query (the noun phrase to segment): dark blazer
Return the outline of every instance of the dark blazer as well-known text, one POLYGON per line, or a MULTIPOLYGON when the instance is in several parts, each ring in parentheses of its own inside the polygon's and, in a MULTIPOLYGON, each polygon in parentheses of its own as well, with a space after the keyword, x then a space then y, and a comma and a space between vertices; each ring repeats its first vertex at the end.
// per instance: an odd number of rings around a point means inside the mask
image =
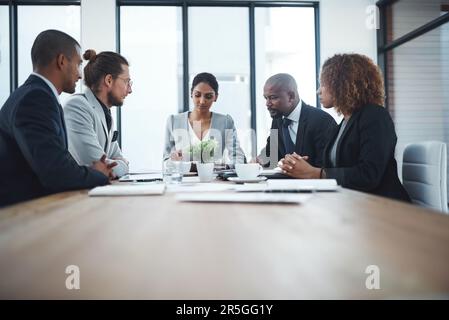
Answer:
POLYGON ((397 165, 394 155, 397 138, 392 119, 385 108, 377 105, 366 105, 354 112, 348 122, 337 145, 336 156, 336 167, 331 169, 330 158, 330 151, 338 134, 341 124, 334 131, 325 149, 324 166, 327 178, 334 178, 341 186, 391 198, 410 202, 410 198, 400 182, 397 172, 397 165))
MULTIPOLYGON (((324 148, 330 136, 330 134, 337 125, 332 116, 320 109, 308 105, 302 101, 302 103, 295 147, 295 151, 298 155, 305 156, 309 156, 309 162, 312 166, 321 167, 322 163, 324 148)), ((277 118, 272 121, 271 131, 265 147, 258 157, 264 167, 273 167, 277 166, 277 162, 286 155, 282 135, 282 118, 277 118), (272 140, 276 131, 278 137, 277 141, 273 141, 273 146, 277 147, 277 153, 272 154, 270 148, 271 138, 272 140)))
POLYGON ((22 86, 13 92, 0 110, 0 206, 6 205, 33 198, 67 190, 90 188, 108 183, 108 178, 100 172, 84 166, 79 166, 69 153, 67 146, 67 137, 62 108, 48 85, 37 76, 31 75, 22 86))

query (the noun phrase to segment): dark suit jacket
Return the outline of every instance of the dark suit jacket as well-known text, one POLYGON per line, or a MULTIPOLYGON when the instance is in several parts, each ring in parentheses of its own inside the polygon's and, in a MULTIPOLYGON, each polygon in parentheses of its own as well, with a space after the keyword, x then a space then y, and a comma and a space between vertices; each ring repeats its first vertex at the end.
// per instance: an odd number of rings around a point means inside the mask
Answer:
POLYGON ((325 150, 324 166, 327 178, 333 178, 344 187, 358 190, 387 197, 410 202, 410 198, 400 182, 397 172, 397 165, 394 155, 397 138, 392 120, 387 110, 381 106, 373 105, 367 105, 353 113, 346 126, 338 143, 336 153, 336 167, 331 169, 330 158, 330 151, 338 134, 341 124, 334 131, 325 150))
POLYGON ((24 84, 13 93, 0 110, 0 206, 6 205, 25 200, 49 194, 68 190, 89 188, 108 183, 108 178, 100 172, 84 166, 79 166, 69 153, 67 146, 67 138, 62 108, 48 85, 38 77, 31 75, 24 84))
MULTIPOLYGON (((332 116, 320 109, 308 105, 303 102, 302 103, 295 147, 295 151, 298 155, 305 156, 309 156, 309 163, 314 166, 321 167, 322 163, 324 148, 330 136, 330 134, 336 126, 336 123, 332 116)), ((258 157, 261 161, 263 166, 268 167, 272 167, 276 166, 278 161, 286 155, 282 135, 282 118, 272 120, 271 133, 267 140, 267 144, 258 157), (270 148, 270 143, 277 148, 277 153, 272 154, 270 148), (271 141, 275 135, 276 131, 278 137, 277 141, 271 141)))

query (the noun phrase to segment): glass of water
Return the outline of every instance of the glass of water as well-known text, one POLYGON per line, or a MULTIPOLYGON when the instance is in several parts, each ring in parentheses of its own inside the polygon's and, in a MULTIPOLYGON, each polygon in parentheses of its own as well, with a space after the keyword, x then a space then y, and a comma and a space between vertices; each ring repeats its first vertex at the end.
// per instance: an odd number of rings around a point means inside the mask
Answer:
POLYGON ((168 159, 163 162, 163 180, 165 184, 178 184, 182 182, 182 179, 183 175, 181 161, 175 161, 168 159))

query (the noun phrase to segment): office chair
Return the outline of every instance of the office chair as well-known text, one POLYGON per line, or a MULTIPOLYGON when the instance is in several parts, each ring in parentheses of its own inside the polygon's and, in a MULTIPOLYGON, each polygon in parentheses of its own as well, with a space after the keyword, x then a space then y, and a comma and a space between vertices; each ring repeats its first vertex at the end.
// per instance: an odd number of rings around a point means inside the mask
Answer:
POLYGON ((437 141, 423 142, 408 144, 404 150, 403 159, 403 168, 402 172, 403 180, 403 184, 413 202, 424 207, 431 208, 448 214, 447 189, 447 147, 445 143, 437 141))

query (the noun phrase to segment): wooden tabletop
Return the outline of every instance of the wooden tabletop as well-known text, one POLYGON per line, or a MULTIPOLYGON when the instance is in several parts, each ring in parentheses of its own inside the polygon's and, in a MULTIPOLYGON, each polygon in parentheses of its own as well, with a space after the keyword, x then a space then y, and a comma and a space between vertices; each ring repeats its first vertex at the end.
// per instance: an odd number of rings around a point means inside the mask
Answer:
POLYGON ((142 197, 87 197, 87 191, 66 192, 23 203, 0 210, 0 298, 55 298, 68 299, 91 298, 156 299, 288 299, 445 298, 449 297, 449 216, 414 206, 349 190, 343 189, 338 192, 316 193, 306 203, 298 205, 206 204, 176 202, 173 194, 142 197), (65 281, 72 273, 66 275, 66 268, 71 265, 79 267, 80 290, 68 290, 65 281), (374 273, 366 273, 367 266, 378 267, 380 289, 367 289, 366 282, 374 273))

